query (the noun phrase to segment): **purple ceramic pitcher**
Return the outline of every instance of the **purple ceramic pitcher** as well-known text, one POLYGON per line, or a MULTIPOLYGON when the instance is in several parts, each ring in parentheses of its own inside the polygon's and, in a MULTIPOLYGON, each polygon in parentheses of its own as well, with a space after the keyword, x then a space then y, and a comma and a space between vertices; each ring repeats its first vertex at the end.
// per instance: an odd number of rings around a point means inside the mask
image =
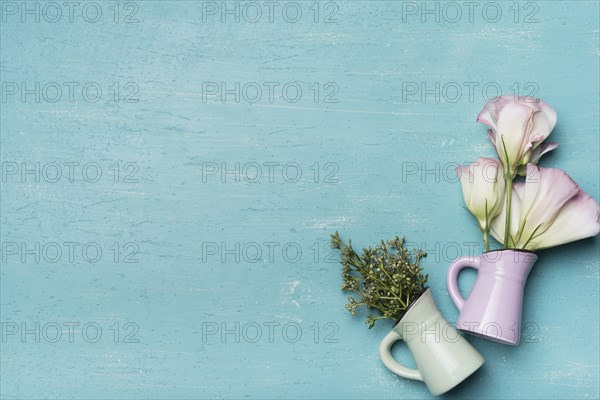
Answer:
POLYGON ((447 274, 447 285, 450 296, 461 313, 456 324, 458 329, 497 342, 514 345, 519 344, 520 340, 522 306, 524 289, 528 275, 537 259, 535 254, 527 251, 507 249, 483 253, 480 257, 461 257, 454 261, 449 267, 447 274), (477 270, 477 277, 473 287, 466 300, 460 294, 457 282, 459 271, 468 266, 477 270))

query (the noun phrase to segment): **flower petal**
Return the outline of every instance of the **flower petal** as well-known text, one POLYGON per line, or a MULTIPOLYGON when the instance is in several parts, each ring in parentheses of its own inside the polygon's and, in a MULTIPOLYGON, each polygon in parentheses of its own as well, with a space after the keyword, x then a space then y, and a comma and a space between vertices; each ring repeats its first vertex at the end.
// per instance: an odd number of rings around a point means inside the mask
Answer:
POLYGON ((473 181, 471 176, 469 172, 469 167, 465 166, 457 166, 455 171, 460 180, 462 188, 464 201, 468 208, 471 195, 473 191, 473 181))
POLYGON ((500 112, 496 132, 496 147, 503 163, 506 162, 507 155, 509 163, 513 165, 522 158, 524 152, 523 149, 529 142, 529 130, 531 125, 533 113, 532 109, 525 105, 517 103, 507 104, 500 112))
POLYGON ((562 206, 569 200, 578 194, 580 189, 576 183, 563 170, 552 168, 540 168, 530 163, 527 167, 527 175, 522 202, 522 212, 520 216, 520 227, 522 231, 518 241, 519 245, 523 245, 529 241, 534 234, 538 235, 546 231, 558 214, 562 206))
POLYGON ((477 117, 477 121, 486 125, 495 130, 500 111, 508 104, 512 102, 515 102, 516 98, 512 95, 506 95, 504 96, 495 97, 489 100, 484 107, 477 117))
POLYGON ((535 164, 537 164, 542 156, 552 150, 556 149, 559 145, 559 144, 555 142, 551 142, 549 143, 540 145, 533 150, 531 158, 529 162, 535 164))
POLYGON ((534 250, 551 247, 594 236, 600 232, 600 207, 596 201, 581 189, 578 194, 569 200, 561 209, 558 215, 548 229, 540 235, 533 238, 526 248, 532 250, 534 250))
POLYGON ((488 137, 492 144, 496 147, 495 135, 492 129, 489 129, 488 132, 488 137))
POLYGON ((541 138, 534 141, 540 142, 547 138, 555 127, 557 120, 557 116, 555 111, 551 107, 547 106, 550 110, 542 110, 534 112, 533 121, 533 125, 531 135, 540 137, 541 138))

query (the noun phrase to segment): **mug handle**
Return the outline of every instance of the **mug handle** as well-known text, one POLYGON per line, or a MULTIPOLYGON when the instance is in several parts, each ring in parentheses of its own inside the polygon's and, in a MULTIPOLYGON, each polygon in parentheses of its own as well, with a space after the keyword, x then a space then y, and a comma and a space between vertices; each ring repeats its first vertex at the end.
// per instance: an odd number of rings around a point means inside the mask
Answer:
POLYGON ((391 348, 394 343, 402 340, 401 336, 392 330, 384 338, 379 347, 379 351, 380 357, 385 366, 394 373, 402 377, 413 380, 423 381, 421 374, 417 369, 411 369, 400 364, 392 357, 391 348))
POLYGON ((461 310, 464 304, 465 300, 461 295, 458 286, 458 274, 463 268, 470 267, 478 270, 480 265, 480 257, 460 257, 453 262, 449 267, 447 273, 447 286, 449 294, 459 311, 461 310))

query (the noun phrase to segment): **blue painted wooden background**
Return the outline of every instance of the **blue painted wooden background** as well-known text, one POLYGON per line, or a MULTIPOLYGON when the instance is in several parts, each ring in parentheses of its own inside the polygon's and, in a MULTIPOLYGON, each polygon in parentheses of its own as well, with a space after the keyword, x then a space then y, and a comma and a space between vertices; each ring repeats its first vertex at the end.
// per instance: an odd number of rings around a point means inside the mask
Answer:
MULTIPOLYGON (((430 398, 424 384, 400 379, 384 368, 377 356, 378 343, 393 324, 385 321, 371 331, 345 311, 339 267, 326 244, 335 229, 361 247, 400 233, 430 252, 425 264, 437 305, 451 322, 458 316, 445 288, 445 269, 454 256, 481 252, 479 230, 462 205, 462 194, 453 172, 454 166, 493 154, 483 126, 474 121, 487 98, 500 93, 535 94, 556 108, 560 120, 551 137, 562 145, 541 164, 565 169, 592 197, 599 199, 599 2, 476 2, 472 7, 460 2, 395 2, 387 1, 238 3, 140 0, 129 2, 1 2, 1 252, 1 397, 8 399, 43 398, 430 398)), ((484 367, 447 398, 599 398, 599 243, 597 238, 542 252, 530 277, 524 306, 525 342, 516 348, 468 338, 487 359, 484 367)), ((466 272, 460 281, 466 294, 475 274, 466 272)), ((396 355, 407 364, 412 362, 404 347, 396 355)))

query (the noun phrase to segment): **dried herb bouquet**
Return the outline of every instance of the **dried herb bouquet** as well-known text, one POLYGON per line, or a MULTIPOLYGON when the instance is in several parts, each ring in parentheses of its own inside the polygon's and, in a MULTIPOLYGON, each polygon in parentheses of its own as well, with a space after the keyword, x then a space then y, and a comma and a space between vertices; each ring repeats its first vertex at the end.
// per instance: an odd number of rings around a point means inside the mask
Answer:
POLYGON ((340 262, 342 267, 343 284, 341 290, 355 292, 357 298, 349 295, 348 299, 349 303, 345 306, 353 316, 358 308, 362 306, 376 310, 378 315, 369 314, 366 323, 371 329, 377 320, 390 319, 396 321, 401 318, 411 305, 425 290, 428 276, 421 274, 420 260, 427 254, 419 249, 410 250, 406 248, 406 242, 404 237, 395 237, 391 240, 382 241, 377 246, 364 248, 360 255, 355 251, 349 239, 347 244, 342 241, 338 232, 331 236, 331 247, 340 251, 340 262))

